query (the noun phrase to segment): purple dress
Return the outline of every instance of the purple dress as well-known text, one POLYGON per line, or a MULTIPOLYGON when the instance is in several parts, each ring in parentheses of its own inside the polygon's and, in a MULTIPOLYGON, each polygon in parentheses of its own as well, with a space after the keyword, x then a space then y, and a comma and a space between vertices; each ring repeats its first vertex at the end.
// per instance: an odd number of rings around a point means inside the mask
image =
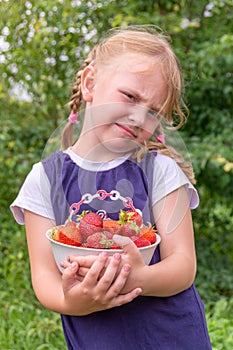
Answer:
MULTIPOLYGON (((73 350, 210 350, 211 346, 208 334, 203 304, 193 284, 190 288, 172 297, 148 297, 140 296, 131 302, 122 306, 84 316, 77 316, 61 315, 63 327, 68 349, 73 350)), ((155 153, 147 153, 140 164, 136 163, 131 157, 111 170, 97 172, 81 169, 66 153, 58 152, 42 161, 46 173, 51 185, 51 198, 57 225, 64 224, 69 214, 69 209, 71 205, 79 203, 83 195, 90 194, 95 194, 100 190, 109 193, 114 190, 120 195, 118 199, 112 200, 108 197, 103 200, 94 196, 90 203, 82 203, 80 210, 102 211, 108 214, 110 218, 117 219, 120 208, 124 209, 127 204, 122 198, 131 199, 134 206, 142 211, 144 222, 153 222, 151 210, 150 186, 152 186, 152 178, 155 153)), ((150 264, 156 264, 160 259, 159 248, 157 248, 150 264)))

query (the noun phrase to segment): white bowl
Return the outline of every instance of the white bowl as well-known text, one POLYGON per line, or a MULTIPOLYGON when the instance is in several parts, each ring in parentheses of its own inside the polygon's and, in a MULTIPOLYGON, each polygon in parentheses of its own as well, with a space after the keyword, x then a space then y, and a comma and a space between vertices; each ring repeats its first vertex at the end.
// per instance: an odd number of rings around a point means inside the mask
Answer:
MULTIPOLYGON (((52 247, 53 254, 57 265, 61 273, 64 269, 60 266, 60 262, 65 259, 70 255, 79 256, 98 255, 103 251, 107 252, 109 256, 111 256, 118 251, 119 253, 124 252, 120 249, 99 249, 80 247, 72 246, 61 243, 53 240, 51 237, 52 228, 46 232, 46 236, 50 242, 52 247)), ((145 264, 149 265, 155 250, 162 238, 156 233, 156 242, 153 244, 142 248, 138 248, 141 253, 143 260, 145 264)))

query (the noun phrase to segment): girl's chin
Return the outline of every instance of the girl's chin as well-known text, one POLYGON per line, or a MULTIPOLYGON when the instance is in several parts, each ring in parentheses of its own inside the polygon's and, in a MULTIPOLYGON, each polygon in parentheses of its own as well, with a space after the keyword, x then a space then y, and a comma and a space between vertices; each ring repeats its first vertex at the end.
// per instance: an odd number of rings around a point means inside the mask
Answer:
POLYGON ((125 140, 120 139, 116 139, 108 142, 105 142, 103 146, 104 146, 105 149, 113 153, 120 154, 128 153, 129 152, 133 151, 139 147, 141 145, 137 142, 129 139, 123 139, 125 140))

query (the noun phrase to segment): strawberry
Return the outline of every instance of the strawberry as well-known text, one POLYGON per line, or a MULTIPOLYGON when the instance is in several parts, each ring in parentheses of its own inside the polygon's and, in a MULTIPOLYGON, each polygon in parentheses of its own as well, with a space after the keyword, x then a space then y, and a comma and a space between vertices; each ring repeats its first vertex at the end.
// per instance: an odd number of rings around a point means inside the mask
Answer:
POLYGON ((143 221, 142 216, 138 211, 134 210, 129 210, 125 211, 121 209, 120 212, 119 216, 119 220, 120 224, 122 224, 130 222, 134 222, 140 227, 142 225, 143 221))
POLYGON ((142 223, 142 219, 141 215, 137 212, 133 210, 124 211, 121 208, 118 221, 121 226, 121 231, 122 235, 130 237, 131 236, 137 235, 139 233, 140 227, 142 223))
POLYGON ((59 241, 59 229, 63 227, 64 226, 57 226, 53 228, 51 232, 51 238, 56 241, 59 241))
POLYGON ((127 213, 130 221, 134 221, 139 227, 142 225, 143 221, 142 216, 138 211, 132 210, 128 210, 127 213))
POLYGON ((129 237, 137 235, 135 236, 137 236, 140 230, 139 226, 134 222, 128 222, 124 224, 121 228, 121 233, 123 236, 127 236, 129 237))
POLYGON ((156 239, 156 233, 155 235, 156 230, 149 224, 147 227, 146 225, 141 228, 140 227, 140 232, 139 234, 141 238, 144 238, 150 241, 151 244, 155 243, 156 239))
POLYGON ((107 220, 103 220, 103 229, 112 233, 113 234, 120 234, 121 228, 121 227, 118 221, 111 219, 105 219, 107 220))
POLYGON ((89 212, 82 217, 81 217, 79 225, 80 232, 85 240, 88 236, 96 232, 100 231, 100 230, 103 226, 103 219, 97 213, 91 212, 89 212))
POLYGON ((80 244, 82 243, 82 236, 80 232, 79 227, 75 222, 74 222, 71 221, 66 223, 64 229, 63 227, 62 233, 64 234, 71 239, 80 244))
POLYGON ((111 246, 111 249, 122 249, 122 247, 121 247, 115 243, 111 246))
POLYGON ((134 243, 138 248, 147 246, 151 245, 150 241, 144 238, 140 237, 137 238, 133 240, 134 243))
POLYGON ((58 235, 59 235, 58 242, 68 245, 75 246, 79 246, 82 244, 79 244, 72 239, 68 237, 60 231, 59 230, 58 235))
POLYGON ((85 246, 89 248, 104 249, 110 249, 115 243, 113 239, 112 240, 112 235, 111 233, 107 231, 102 231, 104 232, 96 232, 87 237, 86 245, 85 246))
POLYGON ((52 237, 53 239, 62 243, 71 245, 80 246, 82 242, 82 237, 79 230, 77 226, 74 222, 69 222, 64 225, 57 226, 52 232, 52 237))

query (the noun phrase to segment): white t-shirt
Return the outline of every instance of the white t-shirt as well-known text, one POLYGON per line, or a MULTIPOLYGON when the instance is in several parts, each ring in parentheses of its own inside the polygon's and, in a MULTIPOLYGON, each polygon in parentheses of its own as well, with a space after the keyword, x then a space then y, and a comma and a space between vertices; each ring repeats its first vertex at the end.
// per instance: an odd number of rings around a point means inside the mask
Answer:
MULTIPOLYGON (((10 208, 16 220, 20 224, 24 225, 24 209, 29 210, 37 214, 53 220, 55 219, 52 205, 50 197, 50 184, 41 162, 40 162, 33 165, 32 169, 26 178, 24 183, 19 192, 17 197, 11 205, 10 208)), ((158 153, 154 160, 153 185, 152 201, 153 205, 168 194, 184 185, 187 191, 190 202, 190 208, 195 209, 199 204, 199 198, 196 190, 183 172, 174 160, 169 157, 162 155, 158 153)), ((115 159, 109 162, 103 163, 84 160, 72 151, 72 148, 69 148, 65 151, 76 164, 85 169, 95 171, 100 170, 102 171, 111 169, 123 163, 130 155, 129 153, 123 157, 115 159)))

